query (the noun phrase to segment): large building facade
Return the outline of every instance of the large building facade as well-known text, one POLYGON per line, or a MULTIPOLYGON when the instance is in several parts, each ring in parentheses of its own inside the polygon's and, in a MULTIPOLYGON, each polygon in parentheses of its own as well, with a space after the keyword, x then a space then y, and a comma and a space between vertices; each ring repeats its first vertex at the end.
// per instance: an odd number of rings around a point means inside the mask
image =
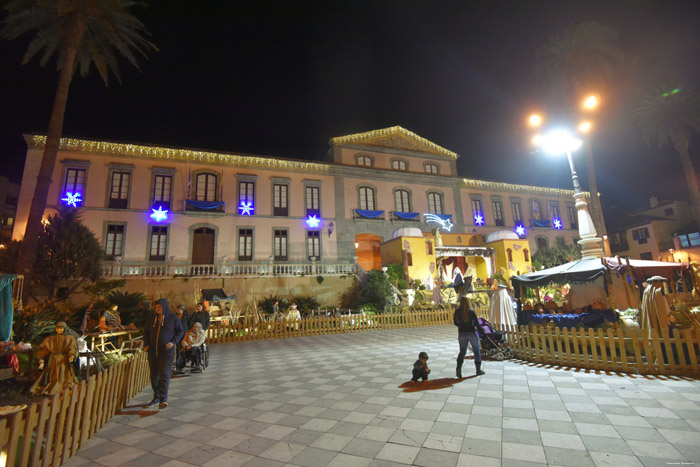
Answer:
MULTIPOLYGON (((398 228, 415 227, 429 233, 439 224, 453 233, 484 237, 499 230, 517 231, 521 239, 528 239, 531 254, 562 237, 568 244, 578 240, 573 191, 460 178, 456 170, 458 155, 399 126, 331 139, 326 161, 308 162, 269 157, 73 139, 62 140, 48 198, 47 214, 66 203, 80 207, 82 221, 100 238, 104 251, 106 276, 157 277, 189 276, 232 277, 315 275, 349 275, 358 269, 376 269, 382 266, 379 246, 398 228)), ((43 136, 26 136, 28 149, 13 235, 18 241, 23 234, 45 140, 43 136)))

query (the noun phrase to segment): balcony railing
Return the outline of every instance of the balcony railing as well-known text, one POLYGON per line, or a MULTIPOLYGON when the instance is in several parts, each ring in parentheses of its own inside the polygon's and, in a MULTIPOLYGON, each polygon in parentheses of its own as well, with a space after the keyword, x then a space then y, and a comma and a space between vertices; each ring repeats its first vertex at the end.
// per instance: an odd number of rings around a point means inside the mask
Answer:
POLYGON ((335 276, 356 274, 356 264, 341 262, 330 263, 320 262, 290 263, 247 262, 208 264, 188 264, 172 262, 160 265, 148 265, 125 262, 105 262, 102 268, 104 277, 155 277, 159 278, 182 277, 248 277, 271 276, 292 276, 315 275, 335 276))

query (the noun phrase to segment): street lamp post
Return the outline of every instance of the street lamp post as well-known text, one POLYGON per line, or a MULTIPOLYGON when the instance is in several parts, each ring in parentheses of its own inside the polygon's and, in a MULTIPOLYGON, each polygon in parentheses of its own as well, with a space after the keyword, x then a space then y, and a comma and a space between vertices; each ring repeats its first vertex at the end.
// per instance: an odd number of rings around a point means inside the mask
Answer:
POLYGON ((578 227, 580 239, 578 242, 581 247, 582 259, 600 258, 605 255, 593 221, 589 212, 585 193, 581 188, 571 152, 580 148, 583 141, 566 130, 554 130, 542 136, 537 135, 533 141, 546 152, 553 155, 567 155, 573 181, 575 205, 577 212, 578 227))

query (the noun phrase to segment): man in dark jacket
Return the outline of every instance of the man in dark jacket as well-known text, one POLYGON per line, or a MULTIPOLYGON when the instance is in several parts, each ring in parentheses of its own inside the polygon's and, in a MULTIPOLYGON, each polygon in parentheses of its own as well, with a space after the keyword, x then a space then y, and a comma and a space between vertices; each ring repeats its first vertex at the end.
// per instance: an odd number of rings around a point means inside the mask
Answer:
POLYGON ((195 313, 191 317, 189 321, 191 327, 195 322, 199 322, 202 326, 202 329, 206 331, 210 324, 210 313, 204 308, 204 304, 200 302, 197 304, 195 313))
POLYGON ((159 299, 155 305, 155 316, 146 323, 144 331, 144 348, 148 353, 148 358, 151 376, 151 383, 154 396, 148 407, 153 407, 158 405, 161 410, 167 407, 168 390, 173 361, 176 353, 176 349, 184 334, 180 320, 177 316, 169 311, 169 305, 167 299, 159 299))
MULTIPOLYGON (((190 318, 188 313, 186 311, 184 305, 180 304, 175 310, 175 312, 180 319, 183 331, 183 339, 191 327, 189 321, 190 318)), ((181 344, 182 340, 181 338, 176 347, 176 362, 179 363, 181 355, 181 344)), ((184 370, 178 369, 174 372, 177 374, 184 374, 184 370)))

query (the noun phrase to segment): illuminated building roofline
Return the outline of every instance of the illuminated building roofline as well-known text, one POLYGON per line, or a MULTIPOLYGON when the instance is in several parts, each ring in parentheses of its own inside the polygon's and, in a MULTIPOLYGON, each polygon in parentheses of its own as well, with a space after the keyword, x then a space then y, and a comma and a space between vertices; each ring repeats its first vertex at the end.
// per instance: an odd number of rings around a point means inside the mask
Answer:
MULTIPOLYGON (((182 149, 127 143, 120 143, 68 138, 60 138, 59 150, 98 154, 127 156, 139 158, 191 162, 212 163, 230 166, 301 170, 311 172, 326 172, 330 171, 330 165, 318 163, 249 155, 232 154, 186 149, 182 149)), ((43 149, 46 142, 46 137, 42 135, 25 135, 25 141, 30 149, 43 149)))
POLYGON ((363 145, 361 144, 384 146, 379 141, 388 137, 398 137, 423 147, 423 151, 436 154, 450 157, 455 159, 460 158, 458 154, 448 150, 400 126, 395 126, 387 128, 344 136, 331 138, 329 143, 334 146, 353 144, 363 145))
MULTIPOLYGON (((551 195, 566 197, 573 196, 574 194, 574 190, 570 190, 535 186, 512 184, 500 182, 496 182, 473 179, 463 179, 462 184, 465 188, 475 188, 487 190, 503 192, 524 193, 551 195)), ((587 197, 591 197, 589 192, 584 192, 587 197)))

